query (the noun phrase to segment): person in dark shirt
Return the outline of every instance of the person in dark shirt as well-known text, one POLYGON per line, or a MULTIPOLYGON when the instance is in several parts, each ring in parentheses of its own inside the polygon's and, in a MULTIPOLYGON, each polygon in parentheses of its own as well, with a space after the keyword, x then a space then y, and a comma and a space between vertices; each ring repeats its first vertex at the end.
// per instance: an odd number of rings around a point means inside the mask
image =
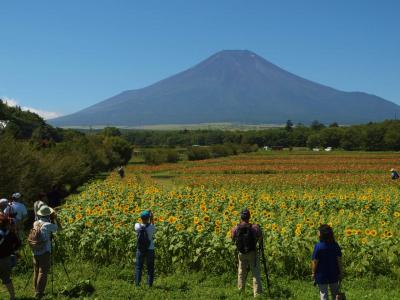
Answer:
POLYGON ((329 300, 328 291, 328 287, 330 290, 334 300, 339 293, 339 282, 343 276, 341 257, 342 257, 341 249, 334 239, 334 234, 332 228, 328 225, 324 224, 319 227, 318 235, 320 242, 315 245, 312 257, 312 277, 314 281, 318 285, 320 292, 320 300, 329 300))
POLYGON ((392 180, 396 180, 399 179, 400 176, 399 175, 397 171, 397 169, 396 171, 393 167, 390 171, 391 171, 391 178, 392 180))
POLYGON ((14 287, 11 278, 11 270, 13 266, 13 259, 14 253, 21 245, 21 243, 17 236, 14 232, 10 230, 10 220, 2 213, 0 213, 0 277, 2 282, 6 287, 9 293, 10 300, 14 300, 15 296, 14 287))
POLYGON ((247 274, 250 270, 253 276, 253 292, 254 298, 260 297, 262 293, 262 287, 259 260, 259 255, 257 252, 257 243, 263 243, 263 237, 261 229, 257 224, 250 224, 250 219, 251 215, 249 210, 246 208, 240 213, 240 223, 231 229, 231 239, 236 242, 238 253, 238 287, 239 291, 244 292, 247 274))
POLYGON ((123 167, 121 165, 117 170, 118 173, 121 179, 123 179, 125 176, 125 172, 123 167))

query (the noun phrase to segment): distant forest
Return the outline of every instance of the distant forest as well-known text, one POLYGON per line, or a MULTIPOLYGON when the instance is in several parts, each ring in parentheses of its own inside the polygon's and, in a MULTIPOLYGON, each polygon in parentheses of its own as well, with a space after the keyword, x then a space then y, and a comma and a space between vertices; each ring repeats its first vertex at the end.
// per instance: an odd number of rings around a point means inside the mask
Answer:
POLYGON ((339 148, 345 150, 357 150, 376 151, 389 150, 400 151, 400 121, 396 120, 390 120, 378 123, 369 123, 364 125, 340 126, 335 122, 327 126, 318 121, 314 121, 310 126, 305 126, 301 124, 294 125, 289 119, 284 128, 276 128, 261 130, 239 131, 205 130, 184 130, 174 131, 142 130, 122 130, 122 136, 133 145, 140 147, 150 147, 154 146, 173 147, 186 147, 196 145, 204 146, 226 144, 240 144, 276 147, 307 147, 311 148, 320 147, 328 147, 339 148))

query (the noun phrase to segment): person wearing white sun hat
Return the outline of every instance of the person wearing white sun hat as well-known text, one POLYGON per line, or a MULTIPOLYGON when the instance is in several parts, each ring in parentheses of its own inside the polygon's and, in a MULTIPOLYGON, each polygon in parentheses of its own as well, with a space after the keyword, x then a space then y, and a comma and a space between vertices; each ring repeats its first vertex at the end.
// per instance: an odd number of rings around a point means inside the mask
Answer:
POLYGON ((56 213, 52 208, 46 205, 42 205, 37 213, 38 220, 34 222, 33 227, 40 231, 40 233, 45 243, 44 247, 40 250, 33 250, 34 278, 35 297, 39 299, 43 297, 47 281, 47 276, 50 270, 51 264, 51 240, 52 234, 58 231, 59 227, 57 223, 56 213))

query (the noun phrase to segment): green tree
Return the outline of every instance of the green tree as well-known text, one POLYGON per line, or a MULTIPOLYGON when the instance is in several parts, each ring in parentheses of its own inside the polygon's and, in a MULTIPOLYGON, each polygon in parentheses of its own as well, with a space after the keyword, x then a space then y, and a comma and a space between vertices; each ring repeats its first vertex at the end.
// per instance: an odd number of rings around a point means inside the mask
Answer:
POLYGON ((321 146, 321 139, 320 134, 314 134, 316 133, 309 135, 307 139, 307 147, 309 147, 311 149, 321 146))
POLYGON ((118 128, 114 127, 106 127, 102 130, 102 134, 107 137, 119 137, 121 136, 121 132, 118 128))
POLYGON ((310 128, 313 130, 316 130, 317 131, 322 129, 326 127, 325 126, 324 124, 319 122, 318 120, 314 120, 311 124, 310 128))
POLYGON ((285 130, 290 132, 291 131, 292 131, 294 125, 292 121, 291 120, 287 120, 285 127, 285 130))

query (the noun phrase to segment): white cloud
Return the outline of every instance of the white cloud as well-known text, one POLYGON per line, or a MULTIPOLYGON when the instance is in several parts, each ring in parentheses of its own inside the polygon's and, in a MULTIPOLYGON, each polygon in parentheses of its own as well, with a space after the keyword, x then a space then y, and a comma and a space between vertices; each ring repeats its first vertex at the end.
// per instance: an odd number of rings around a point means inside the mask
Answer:
POLYGON ((22 106, 23 105, 19 105, 17 100, 12 98, 4 97, 0 97, 8 106, 20 106, 22 110, 29 111, 37 114, 46 120, 54 118, 61 116, 62 115, 56 112, 52 112, 34 108, 22 106))

